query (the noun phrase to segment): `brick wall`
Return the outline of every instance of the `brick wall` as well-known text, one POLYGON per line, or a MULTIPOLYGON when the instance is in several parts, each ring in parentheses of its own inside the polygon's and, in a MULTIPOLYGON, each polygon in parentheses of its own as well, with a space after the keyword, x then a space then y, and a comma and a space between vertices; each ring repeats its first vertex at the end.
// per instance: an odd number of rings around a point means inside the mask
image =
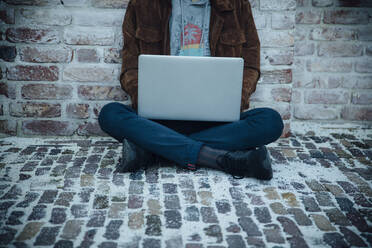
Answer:
MULTIPOLYGON (((0 128, 1 134, 25 136, 44 135, 52 136, 93 135, 104 135, 98 125, 97 118, 102 105, 112 101, 119 101, 130 104, 130 100, 120 87, 119 80, 121 60, 120 51, 123 43, 121 29, 127 0, 63 0, 63 6, 60 0, 1 0, 0 5, 0 128)), ((261 57, 262 77, 251 100, 253 107, 269 106, 278 110, 287 124, 284 136, 289 134, 295 123, 340 124, 371 126, 372 116, 372 1, 365 0, 250 0, 261 42, 261 57)))

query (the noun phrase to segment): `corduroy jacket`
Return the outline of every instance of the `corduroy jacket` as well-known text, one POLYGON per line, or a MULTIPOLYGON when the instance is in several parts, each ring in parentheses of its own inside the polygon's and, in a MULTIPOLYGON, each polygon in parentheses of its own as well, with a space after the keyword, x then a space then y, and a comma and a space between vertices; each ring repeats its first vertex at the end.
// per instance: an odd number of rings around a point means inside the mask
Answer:
MULTIPOLYGON (((241 111, 249 107, 249 97, 256 89, 257 82, 260 77, 260 43, 252 14, 251 6, 248 0, 210 0, 211 6, 209 37, 211 56, 222 57, 242 57, 244 61, 243 84, 241 104, 241 111)), ((149 54, 170 55, 170 46, 169 23, 172 8, 171 4, 171 0, 130 0, 127 7, 122 27, 124 44, 121 52, 122 58, 122 64, 120 78, 120 83, 123 90, 130 95, 132 102, 132 107, 137 110, 138 82, 138 56, 141 54, 149 54)))

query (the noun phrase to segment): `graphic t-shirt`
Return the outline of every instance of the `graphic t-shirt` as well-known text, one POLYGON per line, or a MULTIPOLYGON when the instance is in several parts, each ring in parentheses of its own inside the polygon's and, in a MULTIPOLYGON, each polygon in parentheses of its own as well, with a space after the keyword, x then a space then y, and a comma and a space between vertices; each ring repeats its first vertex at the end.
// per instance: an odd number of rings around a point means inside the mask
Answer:
POLYGON ((170 43, 171 55, 210 56, 209 37, 210 8, 210 4, 209 0, 172 0, 172 12, 169 24, 170 32, 170 43), (202 44, 200 47, 201 39, 203 39, 202 44))

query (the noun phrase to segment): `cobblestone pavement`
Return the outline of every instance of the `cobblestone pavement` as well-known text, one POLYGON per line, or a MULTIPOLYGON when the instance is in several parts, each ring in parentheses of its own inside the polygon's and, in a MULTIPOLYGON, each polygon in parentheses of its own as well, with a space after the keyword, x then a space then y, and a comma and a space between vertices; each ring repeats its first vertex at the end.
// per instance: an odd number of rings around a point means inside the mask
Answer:
POLYGON ((211 248, 234 247, 372 247, 372 135, 334 134, 320 136, 309 133, 280 140, 268 146, 273 159, 274 179, 268 182, 247 178, 240 180, 222 172, 203 168, 194 172, 182 169, 170 164, 153 165, 136 173, 120 173, 115 170, 121 159, 121 144, 109 138, 96 138, 75 140, 61 139, 36 139, 11 137, 0 139, 0 247, 32 247, 37 246, 72 247, 148 247, 152 248, 163 247, 211 248))

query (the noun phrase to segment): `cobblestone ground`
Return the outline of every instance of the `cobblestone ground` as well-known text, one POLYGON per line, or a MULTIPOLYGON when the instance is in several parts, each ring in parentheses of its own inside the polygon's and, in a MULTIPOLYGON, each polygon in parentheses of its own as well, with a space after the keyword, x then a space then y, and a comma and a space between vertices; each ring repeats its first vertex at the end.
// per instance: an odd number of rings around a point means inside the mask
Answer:
POLYGON ((194 172, 182 169, 170 164, 153 165, 136 173, 120 173, 115 170, 121 159, 121 144, 108 138, 97 138, 77 140, 51 139, 3 138, 0 142, 0 247, 32 247, 37 246, 72 247, 164 247, 211 248, 234 247, 372 247, 372 191, 371 187, 372 173, 372 135, 334 134, 322 136, 307 133, 280 140, 268 146, 273 160, 274 179, 268 182, 247 178, 240 180, 222 172, 210 169, 200 169, 194 172))

